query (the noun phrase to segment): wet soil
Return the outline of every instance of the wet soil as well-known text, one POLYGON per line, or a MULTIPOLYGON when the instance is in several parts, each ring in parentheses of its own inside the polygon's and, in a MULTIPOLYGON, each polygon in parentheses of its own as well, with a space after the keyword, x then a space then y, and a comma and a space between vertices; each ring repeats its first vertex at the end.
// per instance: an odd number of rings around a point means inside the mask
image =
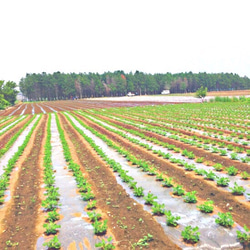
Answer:
POLYGON ((100 158, 84 139, 69 124, 63 115, 59 114, 60 118, 64 130, 68 135, 75 147, 76 153, 82 167, 82 171, 86 173, 89 181, 92 185, 93 190, 96 195, 97 205, 108 218, 108 227, 114 235, 119 249, 132 249, 132 244, 142 238, 149 233, 153 235, 154 240, 150 244, 150 249, 179 249, 179 247, 169 240, 169 239, 165 234, 161 226, 156 221, 153 216, 144 210, 142 206, 129 196, 123 188, 117 182, 114 175, 105 163, 100 158), (142 223, 139 221, 140 217, 144 222, 142 223))
MULTIPOLYGON (((41 168, 44 141, 47 117, 43 116, 42 120, 40 121, 31 138, 28 146, 22 155, 22 160, 17 163, 18 169, 16 175, 16 181, 11 191, 12 198, 8 204, 2 209, 5 211, 3 220, 2 218, 0 229, 4 229, 0 233, 0 249, 4 249, 8 246, 12 246, 16 249, 34 249, 38 235, 42 232, 38 232, 38 225, 41 217, 41 213, 39 209, 41 205, 41 200, 40 198, 41 190, 40 186, 42 173, 41 168)), ((14 182, 12 178, 10 182, 14 182)))
MULTIPOLYGON (((146 150, 124 139, 118 135, 109 131, 98 125, 88 120, 80 115, 76 116, 82 120, 82 121, 104 135, 139 158, 144 159, 150 162, 154 165, 161 171, 167 171, 168 175, 174 178, 175 181, 180 184, 184 187, 186 191, 197 191, 197 196, 205 201, 208 197, 215 202, 213 203, 220 208, 223 212, 228 212, 229 207, 233 207, 232 215, 237 222, 242 225, 246 224, 249 228, 250 224, 249 217, 250 219, 250 203, 246 202, 241 202, 234 196, 230 193, 226 191, 220 190, 217 188, 215 183, 211 181, 207 181, 191 172, 187 172, 182 168, 165 160, 146 150)), ((186 149, 190 150, 188 146, 184 145, 186 149)), ((151 134, 152 137, 156 137, 155 134, 151 134)), ((196 154, 197 152, 193 152, 196 154)))

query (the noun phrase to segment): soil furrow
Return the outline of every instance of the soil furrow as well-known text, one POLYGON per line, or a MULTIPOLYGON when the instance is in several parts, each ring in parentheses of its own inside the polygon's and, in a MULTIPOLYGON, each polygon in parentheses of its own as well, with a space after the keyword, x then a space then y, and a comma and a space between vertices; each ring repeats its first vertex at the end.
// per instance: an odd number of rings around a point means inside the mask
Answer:
POLYGON ((141 133, 147 136, 158 139, 160 141, 171 144, 183 150, 186 149, 189 151, 193 151, 196 156, 199 157, 203 157, 207 160, 212 162, 219 163, 226 167, 233 166, 237 168, 241 171, 249 171, 249 165, 245 163, 240 163, 242 162, 232 160, 227 157, 224 157, 195 147, 166 137, 161 135, 159 135, 153 132, 146 131, 144 130, 131 125, 125 124, 121 122, 111 119, 101 115, 96 115, 99 117, 106 120, 123 127, 127 129, 132 129, 141 133))
POLYGON ((4 147, 13 136, 22 128, 24 124, 28 122, 31 118, 31 116, 29 116, 27 117, 19 123, 16 124, 16 125, 1 136, 0 137, 0 149, 4 148, 4 147))
POLYGON ((145 211, 141 205, 137 203, 134 199, 130 198, 124 189, 117 182, 114 175, 105 163, 100 158, 83 138, 69 124, 65 117, 60 114, 61 124, 76 148, 76 153, 79 160, 87 173, 94 190, 98 204, 102 211, 109 215, 108 218, 108 225, 111 231, 114 235, 119 249, 128 249, 132 248, 131 244, 136 242, 149 233, 153 235, 154 239, 150 244, 151 249, 178 249, 178 247, 168 239, 162 228, 149 213, 145 211), (122 221, 125 227, 118 226, 117 221, 122 221), (143 223, 139 222, 139 217, 145 222, 143 223))
POLYGON ((247 203, 242 203, 237 200, 232 194, 226 191, 219 190, 212 181, 207 181, 191 172, 187 172, 182 168, 167 161, 142 148, 132 144, 118 135, 114 133, 109 131, 79 115, 75 115, 78 117, 85 123, 93 128, 99 132, 105 135, 110 139, 120 145, 127 150, 136 156, 151 162, 162 171, 167 171, 168 175, 174 177, 176 181, 180 184, 184 186, 187 191, 197 191, 197 196, 204 200, 208 198, 212 199, 217 206, 225 212, 228 212, 228 207, 233 207, 233 215, 235 220, 241 225, 245 224, 250 225, 249 217, 250 215, 250 205, 247 203))
MULTIPOLYGON (((18 249, 34 249, 38 235, 42 232, 37 232, 38 221, 40 218, 40 213, 39 209, 41 204, 40 194, 41 195, 40 187, 41 183, 42 167, 41 160, 42 162, 43 147, 45 135, 46 121, 47 117, 44 116, 35 130, 30 140, 29 146, 25 150, 21 158, 17 164, 19 166, 16 178, 15 186, 13 188, 12 197, 10 202, 7 206, 5 216, 1 223, 2 230, 0 236, 1 239, 0 244, 0 249, 4 249, 8 246, 13 246, 18 249)), ((12 178, 10 182, 14 182, 12 178)))

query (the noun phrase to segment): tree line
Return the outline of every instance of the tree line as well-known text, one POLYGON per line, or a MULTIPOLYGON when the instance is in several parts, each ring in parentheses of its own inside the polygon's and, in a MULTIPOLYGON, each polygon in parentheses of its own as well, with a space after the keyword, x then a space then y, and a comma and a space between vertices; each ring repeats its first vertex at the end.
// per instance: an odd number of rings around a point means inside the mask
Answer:
POLYGON ((121 70, 113 72, 106 72, 102 74, 96 73, 68 73, 54 72, 53 74, 41 73, 26 74, 26 77, 21 79, 19 85, 21 92, 30 100, 36 101, 43 100, 53 100, 68 99, 76 97, 83 98, 109 96, 123 96, 130 92, 138 95, 155 94, 159 94, 165 89, 169 89, 171 93, 177 93, 196 92, 202 85, 209 91, 233 90, 246 89, 250 89, 250 79, 247 77, 240 77, 239 75, 231 73, 191 73, 193 72, 175 74, 169 73, 161 74, 163 73, 149 74, 138 71, 127 73, 121 70))
POLYGON ((15 82, 11 81, 8 81, 6 82, 2 80, 0 80, 0 110, 3 109, 4 109, 9 106, 14 104, 16 100, 16 96, 18 92, 16 89, 17 86, 15 82))

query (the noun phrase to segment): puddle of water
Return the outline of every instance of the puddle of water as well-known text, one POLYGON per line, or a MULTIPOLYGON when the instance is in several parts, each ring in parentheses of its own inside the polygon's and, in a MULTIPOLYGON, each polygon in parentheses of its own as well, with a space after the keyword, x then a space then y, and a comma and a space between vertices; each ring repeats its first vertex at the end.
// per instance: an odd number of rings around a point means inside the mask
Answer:
MULTIPOLYGON (((137 167, 131 167, 126 160, 99 138, 94 135, 88 130, 81 126, 77 120, 70 115, 69 116, 75 124, 78 127, 88 136, 94 140, 97 145, 101 147, 105 154, 110 158, 120 163, 123 169, 128 171, 128 175, 132 176, 137 183, 137 186, 140 186, 144 188, 144 194, 150 192, 157 196, 159 204, 165 204, 166 210, 170 210, 176 216, 178 215, 182 217, 179 221, 179 226, 177 228, 166 226, 165 216, 155 216, 156 220, 160 223, 166 233, 176 244, 185 249, 223 249, 242 249, 241 245, 237 242, 236 235, 236 229, 242 228, 238 225, 231 229, 227 229, 216 224, 215 219, 216 215, 210 215, 202 213, 196 209, 196 204, 188 204, 183 202, 182 198, 173 198, 170 193, 173 189, 169 188, 163 188, 160 182, 155 182, 155 177, 149 176, 142 172, 137 167), (187 247, 181 240, 181 232, 186 225, 199 226, 199 230, 201 233, 199 242, 196 247, 187 247)), ((144 204, 143 198, 135 197, 132 190, 123 182, 117 174, 115 174, 118 182, 126 191, 131 197, 143 205, 145 210, 150 211, 151 207, 144 204)))

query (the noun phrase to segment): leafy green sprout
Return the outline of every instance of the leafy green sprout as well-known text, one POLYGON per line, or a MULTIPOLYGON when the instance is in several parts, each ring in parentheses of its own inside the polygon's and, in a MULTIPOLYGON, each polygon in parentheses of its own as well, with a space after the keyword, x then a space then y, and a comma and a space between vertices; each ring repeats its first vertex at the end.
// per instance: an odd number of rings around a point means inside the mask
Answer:
POLYGON ((153 235, 152 235, 148 233, 148 234, 141 239, 137 240, 139 241, 133 244, 133 248, 136 248, 134 247, 139 246, 140 248, 144 247, 148 247, 150 245, 147 243, 153 240, 153 235))
POLYGON ((143 191, 145 190, 141 187, 135 187, 134 190, 134 195, 138 197, 143 197, 144 195, 143 191))
POLYGON ((238 230, 236 231, 237 235, 237 237, 240 241, 242 243, 249 243, 250 241, 250 230, 245 224, 244 227, 245 232, 240 231, 238 230))
POLYGON ((195 203, 197 202, 197 198, 195 194, 197 193, 196 191, 192 191, 190 192, 186 192, 186 194, 182 197, 184 198, 184 202, 189 203, 195 203))
POLYGON ((154 202, 152 208, 152 213, 155 215, 163 215, 165 212, 165 206, 164 204, 160 204, 156 202, 154 202))
POLYGON ((212 200, 208 200, 206 201, 202 204, 197 206, 197 208, 199 208, 202 212, 206 213, 210 213, 213 212, 214 206, 213 207, 213 202, 212 200))
POLYGON ((250 174, 248 172, 244 171, 240 173, 242 174, 241 175, 242 179, 247 180, 249 177, 250 179, 250 174))
POLYGON ((162 186, 165 187, 172 187, 173 185, 173 178, 169 177, 170 178, 164 178, 162 182, 162 186))
POLYGON ((221 186, 224 187, 228 186, 230 181, 229 178, 225 177, 220 177, 219 179, 218 177, 216 181, 217 185, 217 186, 221 186))
POLYGON ((166 218, 166 222, 168 226, 171 226, 176 227, 178 225, 177 221, 182 217, 178 216, 173 216, 173 215, 170 210, 165 212, 166 218))
POLYGON ((95 200, 90 201, 92 200, 88 201, 87 208, 86 206, 87 210, 91 210, 97 207, 96 206, 97 201, 95 200))
POLYGON ((57 229, 61 227, 61 226, 56 224, 53 222, 48 222, 50 223, 46 223, 42 226, 46 229, 45 232, 47 235, 53 234, 56 234, 57 233, 57 229))
POLYGON ((226 213, 218 212, 218 215, 219 217, 215 219, 215 222, 220 225, 226 227, 232 227, 234 223, 232 216, 233 215, 229 212, 226 213))
POLYGON ((50 241, 43 243, 43 247, 44 246, 48 247, 48 249, 60 249, 61 247, 61 243, 59 241, 57 236, 54 236, 50 241))
POLYGON ((179 196, 181 196, 185 194, 185 190, 184 190, 182 185, 176 185, 178 186, 173 187, 173 194, 179 196))
POLYGON ((198 226, 194 227, 190 226, 186 226, 182 232, 181 233, 182 236, 184 240, 185 241, 189 243, 197 243, 199 241, 199 237, 200 233, 198 232, 199 228, 198 226))
POLYGON ((144 196, 145 204, 152 205, 153 205, 155 199, 158 199, 156 198, 158 197, 153 194, 149 192, 147 195, 148 196, 144 196))
POLYGON ((228 174, 228 175, 233 176, 237 175, 238 171, 238 169, 233 166, 229 166, 231 167, 226 168, 226 170, 228 174))
POLYGON ((231 192, 236 195, 241 195, 247 190, 242 187, 244 186, 239 186, 235 181, 234 183, 234 187, 232 188, 228 188, 233 191, 231 192))
POLYGON ((95 244, 95 247, 102 248, 100 249, 106 250, 110 250, 115 249, 115 247, 112 243, 112 237, 111 235, 108 239, 107 237, 107 241, 104 239, 102 239, 102 241, 95 244))

